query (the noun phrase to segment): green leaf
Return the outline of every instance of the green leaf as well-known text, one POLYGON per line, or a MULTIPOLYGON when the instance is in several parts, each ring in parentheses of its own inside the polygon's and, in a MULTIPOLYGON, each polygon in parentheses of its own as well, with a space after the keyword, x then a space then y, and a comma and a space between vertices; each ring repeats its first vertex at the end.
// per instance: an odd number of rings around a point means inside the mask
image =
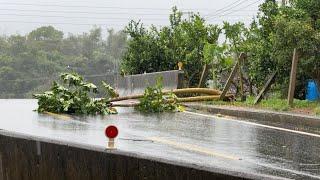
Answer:
POLYGON ((112 98, 119 97, 119 95, 115 90, 114 88, 113 88, 108 84, 103 81, 102 80, 102 85, 106 93, 106 97, 108 98, 112 98))

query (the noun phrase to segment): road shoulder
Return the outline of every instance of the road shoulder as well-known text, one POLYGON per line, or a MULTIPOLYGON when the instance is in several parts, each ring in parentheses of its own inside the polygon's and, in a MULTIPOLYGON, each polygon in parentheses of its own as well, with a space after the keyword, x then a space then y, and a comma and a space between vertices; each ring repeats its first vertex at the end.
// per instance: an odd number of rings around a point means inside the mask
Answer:
POLYGON ((184 105, 191 110, 195 111, 199 111, 205 113, 214 114, 220 116, 231 116, 238 119, 243 120, 257 122, 263 124, 269 125, 273 125, 278 127, 282 127, 295 130, 298 130, 320 134, 320 118, 318 117, 293 113, 279 112, 274 111, 257 109, 242 107, 238 107, 213 105, 209 105, 201 103, 185 103, 184 105))

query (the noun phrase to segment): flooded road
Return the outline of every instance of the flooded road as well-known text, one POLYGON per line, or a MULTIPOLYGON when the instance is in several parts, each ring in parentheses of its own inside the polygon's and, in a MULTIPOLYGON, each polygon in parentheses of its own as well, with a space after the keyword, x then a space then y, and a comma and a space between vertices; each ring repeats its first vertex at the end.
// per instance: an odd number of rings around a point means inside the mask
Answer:
POLYGON ((0 100, 0 129, 36 136, 101 147, 105 147, 107 143, 104 133, 104 128, 108 125, 116 125, 119 130, 119 136, 116 141, 116 145, 119 150, 181 162, 187 162, 203 167, 215 167, 240 172, 259 174, 295 179, 320 179, 320 136, 315 134, 301 133, 297 131, 288 131, 284 129, 258 125, 253 123, 244 122, 236 120, 188 112, 180 113, 168 113, 152 115, 145 115, 135 112, 131 109, 119 109, 119 114, 101 117, 75 117, 63 115, 45 114, 39 114, 33 111, 37 107, 36 100, 0 100))

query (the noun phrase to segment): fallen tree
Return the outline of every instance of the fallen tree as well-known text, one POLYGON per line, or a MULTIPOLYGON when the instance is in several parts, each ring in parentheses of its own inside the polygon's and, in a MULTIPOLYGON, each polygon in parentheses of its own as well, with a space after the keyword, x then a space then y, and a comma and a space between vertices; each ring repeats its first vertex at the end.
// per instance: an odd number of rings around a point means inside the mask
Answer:
POLYGON ((134 107, 138 110, 144 112, 169 112, 182 111, 183 109, 179 103, 218 100, 221 94, 219 90, 204 88, 192 88, 169 90, 163 90, 162 84, 162 80, 158 79, 155 86, 146 88, 143 94, 119 97, 119 95, 109 84, 102 82, 103 91, 105 92, 104 98, 97 99, 91 96, 97 94, 98 90, 97 86, 89 82, 84 81, 82 77, 74 73, 65 73, 60 76, 63 86, 54 81, 52 89, 41 94, 35 94, 34 96, 38 101, 38 112, 46 112, 59 113, 74 114, 95 115, 100 114, 104 115, 118 113, 114 107, 134 107), (138 100, 138 102, 131 103, 117 104, 116 102, 127 100, 138 100), (183 97, 187 95, 196 95, 201 94, 199 96, 183 97))
MULTIPOLYGON (((178 103, 191 102, 210 101, 214 100, 218 100, 220 99, 220 95, 213 95, 209 96, 200 96, 192 97, 176 98, 176 102, 178 103)), ((140 103, 138 102, 128 103, 129 102, 125 103, 112 103, 112 107, 134 107, 139 106, 140 103)), ((231 98, 234 96, 230 94, 229 94, 225 97, 227 98, 231 98)), ((171 102, 174 100, 169 100, 165 103, 171 102)), ((129 100, 131 99, 127 99, 125 100, 129 100)))
MULTIPOLYGON (((177 98, 174 100, 168 100, 163 103, 169 103, 175 101, 176 103, 191 102, 208 101, 213 100, 217 100, 221 97, 218 95, 214 95, 210 96, 203 96, 191 97, 177 98)), ((135 103, 130 103, 116 104, 112 104, 113 107, 135 107, 140 105, 140 103, 138 102, 133 102, 135 103)))
MULTIPOLYGON (((221 91, 213 89, 205 88, 184 88, 186 89, 181 89, 167 90, 163 90, 162 92, 163 94, 167 94, 172 93, 176 95, 189 94, 201 94, 210 95, 214 96, 222 94, 221 93, 221 91)), ((108 102, 114 102, 126 100, 133 99, 139 99, 143 97, 145 95, 143 94, 140 94, 136 95, 126 96, 113 98, 107 101, 108 102)), ((201 99, 202 98, 198 99, 201 100, 201 99)), ((214 100, 216 100, 215 98, 214 100)))
POLYGON ((99 115, 113 114, 117 113, 116 109, 111 106, 106 100, 117 97, 118 95, 112 87, 106 83, 102 82, 103 89, 105 96, 101 99, 97 99, 91 96, 98 93, 98 89, 97 86, 89 82, 86 82, 82 77, 75 73, 65 73, 60 75, 61 80, 63 84, 61 84, 54 82, 50 90, 40 94, 33 94, 34 98, 38 99, 38 106, 37 111, 41 113, 45 112, 58 113, 72 114, 87 115, 94 115, 101 114, 99 115))

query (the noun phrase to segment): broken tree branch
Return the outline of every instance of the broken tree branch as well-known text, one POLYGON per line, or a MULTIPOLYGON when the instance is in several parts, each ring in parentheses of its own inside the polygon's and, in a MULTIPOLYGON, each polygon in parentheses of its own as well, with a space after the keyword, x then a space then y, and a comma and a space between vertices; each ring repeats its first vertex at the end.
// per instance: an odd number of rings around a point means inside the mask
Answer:
MULTIPOLYGON (((176 95, 183 94, 196 93, 200 94, 213 95, 220 95, 221 93, 221 91, 213 89, 203 88, 185 88, 187 89, 183 89, 167 90, 163 91, 164 94, 173 93, 176 95)), ((131 99, 138 99, 143 97, 143 94, 140 94, 136 95, 126 96, 114 98, 108 101, 109 102, 113 102, 126 100, 131 99)))
MULTIPOLYGON (((220 95, 213 95, 209 96, 205 96, 189 97, 173 99, 168 100, 167 102, 171 102, 176 101, 177 103, 190 102, 207 101, 214 100, 218 100, 220 99, 220 95)), ((113 107, 134 107, 139 105, 141 103, 137 102, 133 102, 135 103, 131 103, 115 104, 110 105, 113 107)), ((234 95, 227 94, 226 97, 230 97, 234 95)))

